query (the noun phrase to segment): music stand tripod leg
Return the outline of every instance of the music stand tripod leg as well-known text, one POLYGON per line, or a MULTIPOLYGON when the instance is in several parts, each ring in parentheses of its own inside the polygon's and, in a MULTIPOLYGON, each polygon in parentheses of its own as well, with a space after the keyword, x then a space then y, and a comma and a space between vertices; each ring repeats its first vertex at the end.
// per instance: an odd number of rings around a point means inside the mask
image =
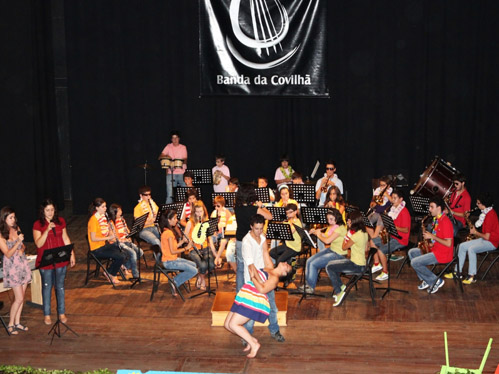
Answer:
POLYGON ((383 300, 383 299, 390 291, 394 291, 408 294, 408 291, 394 288, 391 287, 391 275, 390 264, 391 254, 390 241, 391 239, 389 237, 388 244, 387 269, 388 273, 387 287, 380 287, 375 289, 378 290, 386 290, 383 294, 380 299, 383 300))
POLYGON ((195 298, 204 294, 208 294, 208 296, 209 298, 211 294, 216 295, 216 292, 211 289, 211 283, 210 264, 210 248, 208 248, 207 255, 207 264, 208 284, 206 290, 202 291, 199 293, 195 295, 190 296, 189 299, 191 299, 195 298))

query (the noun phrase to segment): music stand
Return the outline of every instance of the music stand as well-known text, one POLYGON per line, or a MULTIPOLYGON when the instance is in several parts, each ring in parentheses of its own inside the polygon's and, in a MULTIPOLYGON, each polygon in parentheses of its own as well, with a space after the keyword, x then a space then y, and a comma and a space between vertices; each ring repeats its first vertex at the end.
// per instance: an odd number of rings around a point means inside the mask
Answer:
POLYGON ((361 214, 363 219, 363 223, 364 223, 366 227, 373 228, 374 230, 374 226, 370 221, 367 215, 362 211, 360 211, 361 214))
MULTIPOLYGON (((326 215, 329 209, 322 207, 303 207, 301 211, 304 224, 327 224, 327 217, 326 215)), ((314 293, 306 293, 305 280, 305 271, 303 271, 302 275, 302 279, 303 291, 297 291, 291 290, 290 293, 293 294, 303 294, 297 304, 300 305, 303 299, 312 296, 321 297, 325 297, 325 295, 314 293)), ((303 239, 309 244, 311 244, 317 250, 317 245, 313 241, 309 233, 305 230, 299 226, 295 226, 295 228, 303 239)), ((309 258, 307 258, 304 265, 304 269, 306 269, 306 265, 309 258)))
POLYGON ((290 192, 290 196, 299 203, 307 203, 314 204, 316 199, 315 198, 315 185, 299 184, 291 184, 287 186, 289 186, 290 192))
POLYGON ((176 210, 177 212, 177 217, 179 221, 180 221, 182 213, 184 207, 184 203, 179 202, 179 203, 166 204, 162 204, 159 209, 155 220, 155 224, 158 224, 160 218, 162 214, 168 210, 176 210))
POLYGON ((220 196, 224 197, 225 201, 225 206, 228 207, 234 207, 235 203, 236 192, 213 192, 212 195, 212 202, 213 202, 216 196, 220 196))
POLYGON ((272 221, 281 222, 283 222, 287 220, 287 218, 286 211, 284 207, 266 207, 266 208, 272 215, 272 221))
POLYGON ((409 198, 412 207, 414 212, 425 215, 427 215, 429 211, 429 198, 420 196, 410 195, 409 198))
POLYGON ((199 185, 200 184, 213 184, 212 173, 211 169, 189 169, 185 171, 190 171, 193 175, 193 184, 199 185))
MULTIPOLYGON (((391 254, 391 250, 390 246, 391 236, 401 240, 401 236, 398 233, 393 220, 388 214, 382 213, 381 212, 380 216, 383 222, 385 228, 388 234, 388 244, 387 242, 388 252, 387 262, 388 278, 387 287, 379 287, 375 289, 381 290, 385 290, 384 294, 381 297, 382 300, 390 291, 395 291, 404 293, 408 293, 408 291, 394 288, 390 287, 391 277, 390 264, 391 254)), ((369 266, 369 264, 366 265, 369 266)))
MULTIPOLYGON (((208 238, 216 232, 218 231, 218 218, 211 218, 207 221, 202 223, 202 225, 198 233, 199 237, 201 237, 202 231, 206 230, 206 238, 208 238)), ((211 284, 210 261, 210 254, 211 248, 208 248, 207 254, 208 274, 208 284, 207 289, 203 291, 190 297, 190 299, 195 298, 204 294, 208 294, 209 298, 211 294, 216 295, 216 292, 211 289, 211 284)))
MULTIPOLYGON (((51 249, 44 250, 40 263, 38 268, 44 267, 51 266, 54 271, 55 279, 55 284, 57 284, 57 277, 56 264, 70 261, 71 252, 73 251, 74 244, 67 245, 51 249)), ((47 334, 49 335, 52 333, 51 345, 56 334, 60 338, 65 333, 69 330, 78 337, 80 336, 65 323, 59 319, 59 314, 58 315, 57 320, 53 325, 47 334), (61 323, 66 329, 61 335, 60 327, 61 323)))
MULTIPOLYGON (((129 238, 135 235, 138 235, 143 229, 149 213, 145 213, 145 214, 135 219, 132 228, 129 233, 129 234, 126 235, 126 238, 129 238)), ((141 275, 141 267, 139 254, 140 254, 140 247, 139 249, 139 253, 137 254, 138 258, 138 267, 139 277, 135 279, 131 278, 132 282, 130 288, 133 288, 137 283, 141 283, 142 280, 141 275)), ((158 212, 159 214, 159 209, 158 212)))
POLYGON ((255 188, 255 192, 258 197, 258 201, 262 201, 261 202, 266 204, 270 203, 270 195, 268 186, 263 188, 255 188))
POLYGON ((187 191, 191 189, 195 189, 197 192, 197 199, 200 200, 202 199, 201 188, 199 187, 175 187, 175 191, 174 193, 176 202, 182 202, 186 201, 186 197, 187 191))
POLYGON ((348 214, 351 213, 355 211, 360 211, 360 208, 356 206, 350 205, 345 205, 345 210, 348 214))
POLYGON ((267 231, 266 235, 267 239, 273 239, 278 240, 289 241, 294 240, 290 225, 286 223, 283 223, 270 221, 268 224, 267 231))

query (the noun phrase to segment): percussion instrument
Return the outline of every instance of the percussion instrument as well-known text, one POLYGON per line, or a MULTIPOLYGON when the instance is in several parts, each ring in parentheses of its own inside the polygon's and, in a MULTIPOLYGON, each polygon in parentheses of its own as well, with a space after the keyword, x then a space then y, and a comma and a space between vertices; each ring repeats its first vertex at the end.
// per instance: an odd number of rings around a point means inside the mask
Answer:
POLYGON ((175 169, 179 169, 183 168, 184 161, 182 160, 184 159, 174 159, 173 162, 173 168, 175 169))
POLYGON ((438 157, 436 157, 428 168, 423 173, 411 193, 417 195, 424 197, 431 197, 436 196, 442 198, 450 194, 453 186, 453 180, 458 171, 448 163, 438 157))
POLYGON ((172 167, 172 159, 169 157, 168 156, 160 158, 160 162, 162 170, 163 169, 168 169, 172 167))
POLYGON ((219 185, 221 181, 222 176, 222 172, 220 170, 216 170, 213 175, 213 184, 215 185, 219 185))

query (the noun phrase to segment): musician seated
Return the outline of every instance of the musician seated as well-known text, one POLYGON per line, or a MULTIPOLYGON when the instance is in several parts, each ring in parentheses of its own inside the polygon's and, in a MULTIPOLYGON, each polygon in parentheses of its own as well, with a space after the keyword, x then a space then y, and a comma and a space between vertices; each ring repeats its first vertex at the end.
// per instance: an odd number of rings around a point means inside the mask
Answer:
POLYGON ((450 262, 453 258, 453 227, 451 222, 447 215, 443 213, 444 203, 441 198, 435 197, 430 200, 429 210, 433 220, 431 232, 423 230, 423 242, 420 244, 422 248, 414 248, 409 251, 408 255, 411 261, 411 265, 422 282, 418 287, 419 291, 427 289, 429 293, 436 293, 445 283, 443 279, 439 279, 434 286, 433 289, 428 289, 435 281, 438 277, 426 266, 440 263, 444 264, 450 262))
MULTIPOLYGON (((177 226, 177 210, 169 210, 160 216, 159 227, 162 232, 161 237, 161 249, 162 255, 161 260, 165 269, 169 269, 182 270, 174 278, 174 282, 177 288, 195 276, 198 271, 195 263, 186 259, 179 257, 178 254, 182 253, 186 250, 183 247, 188 241, 181 233, 177 226)), ((173 288, 172 292, 175 297, 177 294, 173 288)))
POLYGON ((302 174, 298 172, 294 172, 292 175, 291 179, 292 179, 291 183, 294 184, 304 184, 302 174))
POLYGON ((187 223, 190 218, 192 212, 192 208, 196 203, 198 200, 198 194, 197 189, 193 188, 188 190, 187 191, 185 195, 185 202, 182 211, 180 220, 180 224, 184 227, 186 227, 187 223))
MULTIPOLYGON (((258 188, 268 188, 269 192, 270 202, 271 203, 275 202, 275 196, 274 191, 270 188, 268 186, 268 179, 264 176, 260 176, 257 181, 258 185, 258 188)), ((271 204, 267 203, 263 205, 269 205, 271 204)))
POLYGON ((214 260, 217 254, 214 248, 211 237, 207 237, 206 233, 208 228, 208 223, 201 225, 209 220, 207 209, 202 201, 197 201, 193 207, 193 211, 186 225, 185 232, 191 241, 188 248, 190 249, 189 256, 190 259, 195 262, 199 271, 199 275, 196 287, 202 290, 206 290, 206 285, 205 276, 208 270, 212 271, 215 267, 214 260), (213 252, 209 255, 208 255, 209 249, 213 252))
POLYGON ((392 236, 388 237, 388 233, 384 229, 381 235, 373 239, 372 240, 371 247, 376 247, 378 250, 374 257, 374 264, 372 268, 372 273, 382 270, 382 272, 375 279, 379 281, 387 280, 389 275, 388 274, 387 259, 388 249, 393 252, 408 245, 411 225, 411 217, 409 211, 405 206, 406 204, 402 195, 401 191, 395 189, 391 194, 391 206, 388 215, 393 219, 398 235, 402 237, 399 239, 392 236))
MULTIPOLYGON (((467 254, 469 259, 468 276, 463 282, 465 284, 471 284, 476 282, 477 264, 477 254, 494 250, 499 246, 499 222, 496 212, 493 208, 493 198, 487 193, 485 194, 480 194, 477 199, 476 204, 481 211, 480 217, 476 223, 470 227, 470 240, 460 244, 458 253, 459 261, 459 274, 462 272, 467 254), (481 227, 481 232, 476 230, 481 227)), ((453 278, 452 273, 444 275, 447 278, 453 278)))
POLYGON ((299 205, 297 201, 291 198, 290 199, 290 194, 289 187, 284 184, 279 187, 278 192, 279 190, 279 200, 275 205, 275 207, 286 207, 290 204, 292 204, 296 205, 298 210, 296 214, 299 214, 299 205))
POLYGON ((134 209, 134 219, 136 219, 144 215, 144 214, 148 214, 147 218, 144 225, 144 228, 140 231, 139 236, 141 239, 153 245, 160 245, 160 234, 157 227, 155 225, 155 221, 157 213, 159 209, 157 205, 151 197, 151 188, 148 186, 141 186, 138 191, 140 199, 138 203, 134 209))
POLYGON ((374 231, 371 227, 367 227, 367 231, 371 238, 377 238, 384 226, 380 216, 381 213, 386 212, 390 208, 391 204, 391 199, 390 197, 393 189, 390 185, 391 181, 390 177, 386 176, 382 176, 379 180, 379 186, 373 191, 373 195, 372 199, 370 203, 370 209, 371 213, 368 215, 368 219, 375 228, 374 231))
POLYGON ((87 232, 90 249, 97 258, 102 259, 113 259, 110 267, 104 274, 109 281, 116 285, 121 282, 115 277, 126 259, 126 254, 122 252, 116 242, 116 239, 112 231, 106 216, 107 206, 105 201, 101 198, 97 198, 89 205, 89 211, 90 217, 87 226, 87 232))
POLYGON ((451 215, 450 217, 452 220, 454 227, 454 236, 456 236, 458 231, 466 226, 466 221, 465 212, 470 211, 471 202, 471 198, 466 187, 466 178, 462 173, 457 173, 453 178, 453 191, 448 201, 448 207, 445 208, 445 212, 451 215))
MULTIPOLYGON (((212 242, 209 244, 213 246, 217 243, 219 244, 218 252, 217 250, 214 262, 217 267, 220 267, 222 264, 221 254, 222 255, 228 242, 228 239, 224 237, 224 232, 228 222, 232 215, 230 211, 225 207, 225 199, 222 195, 217 195, 214 200, 215 206, 215 210, 211 213, 211 218, 218 218, 218 232, 212 236, 212 242)), ((212 249, 215 250, 215 248, 212 249)))
POLYGON ((240 180, 236 177, 231 177, 228 182, 228 184, 226 188, 226 192, 237 192, 240 184, 239 181, 240 180))
POLYGON ((326 199, 324 203, 324 207, 327 208, 334 208, 339 210, 342 215, 343 221, 347 222, 346 221, 345 202, 341 193, 338 187, 336 186, 331 186, 328 191, 326 199))
MULTIPOLYGON (((302 242, 301 237, 295 227, 295 226, 302 227, 301 221, 297 218, 298 210, 298 205, 294 203, 290 203, 285 206, 287 219, 286 223, 290 225, 293 236, 293 240, 287 240, 282 244, 275 247, 270 250, 270 256, 274 261, 276 265, 282 262, 287 262, 290 264, 292 258, 297 256, 301 252, 302 242)), ((285 282, 289 283, 294 275, 295 271, 294 269, 288 276, 285 282)))
POLYGON ((139 279, 139 274, 137 266, 137 259, 143 255, 143 251, 134 244, 131 239, 127 236, 130 232, 123 216, 121 205, 115 203, 110 206, 108 213, 109 215, 110 223, 113 227, 117 235, 120 246, 122 250, 126 251, 128 259, 124 265, 127 270, 131 270, 133 278, 139 279))
POLYGON ((282 155, 280 160, 281 166, 277 168, 275 174, 274 179, 276 184, 278 188, 282 185, 286 184, 287 183, 291 183, 292 179, 291 178, 294 171, 292 167, 289 164, 289 158, 286 154, 282 155))
POLYGON ((194 176, 192 172, 190 171, 185 171, 184 175, 183 176, 183 180, 186 188, 194 188, 193 182, 194 176))
POLYGON ((339 306, 344 299, 346 287, 341 280, 340 275, 345 271, 364 272, 366 264, 366 254, 369 248, 369 242, 368 237, 361 213, 358 211, 352 211, 347 217, 347 221, 348 231, 342 243, 342 249, 348 253, 344 258, 330 261, 326 266, 326 271, 332 283, 334 291, 334 301, 333 306, 339 306))
POLYGON ((335 165, 337 164, 333 161, 326 161, 326 172, 323 177, 319 179, 316 183, 315 192, 316 190, 316 199, 320 201, 318 206, 324 206, 324 205, 329 187, 333 186, 337 186, 339 189, 341 194, 343 194, 343 186, 342 182, 335 173, 336 169, 335 165))
POLYGON ((215 157, 216 165, 212 168, 213 186, 214 192, 226 192, 226 188, 227 188, 230 177, 230 172, 229 168, 225 164, 225 157, 222 155, 218 155, 215 157))
MULTIPOLYGON (((306 283, 305 288, 305 292, 309 293, 313 293, 316 286, 318 275, 321 269, 325 267, 330 261, 338 259, 344 259, 348 251, 342 249, 342 244, 347 231, 347 229, 341 213, 337 209, 333 208, 326 213, 328 225, 325 232, 318 229, 313 229, 308 232, 312 235, 316 235, 319 241, 325 245, 327 249, 319 252, 309 258, 306 263, 305 276, 306 283)), ((304 286, 297 288, 302 292, 304 286)))

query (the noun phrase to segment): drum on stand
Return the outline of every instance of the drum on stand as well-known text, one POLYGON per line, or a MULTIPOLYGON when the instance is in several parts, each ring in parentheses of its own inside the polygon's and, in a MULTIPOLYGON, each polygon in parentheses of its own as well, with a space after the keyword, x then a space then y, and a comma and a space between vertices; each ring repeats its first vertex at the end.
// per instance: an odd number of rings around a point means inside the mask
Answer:
POLYGON ((160 162, 162 170, 163 169, 170 169, 172 166, 173 165, 172 160, 170 157, 167 156, 165 157, 160 158, 160 162))
POLYGON ((438 157, 436 157, 428 168, 423 173, 411 193, 412 194, 424 197, 431 197, 436 196, 442 198, 446 197, 450 193, 453 186, 453 180, 458 171, 448 163, 438 157))
POLYGON ((184 162, 183 159, 174 159, 173 162, 173 168, 176 169, 182 169, 183 167, 184 162))

